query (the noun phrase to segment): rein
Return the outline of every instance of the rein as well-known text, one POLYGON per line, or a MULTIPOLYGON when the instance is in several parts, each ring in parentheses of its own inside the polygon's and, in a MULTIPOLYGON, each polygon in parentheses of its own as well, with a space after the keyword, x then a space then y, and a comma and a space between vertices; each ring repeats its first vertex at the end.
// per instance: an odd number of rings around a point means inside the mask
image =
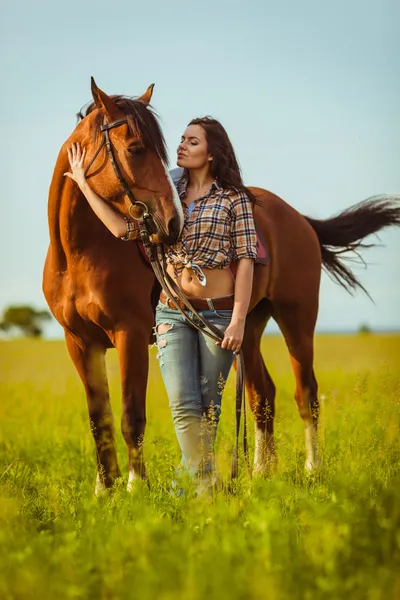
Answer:
MULTIPOLYGON (((193 327, 207 335, 215 341, 222 341, 225 335, 221 330, 205 319, 197 312, 166 270, 164 254, 162 244, 155 245, 150 242, 150 235, 157 232, 157 228, 147 207, 142 201, 136 201, 121 172, 115 158, 109 134, 109 130, 127 123, 125 118, 108 123, 104 117, 103 123, 100 127, 102 134, 102 140, 94 155, 85 169, 85 177, 104 146, 117 178, 130 201, 129 212, 132 218, 139 221, 139 230, 143 245, 156 277, 169 300, 174 302, 174 296, 180 299, 192 317, 176 303, 175 305, 184 317, 193 327), (139 204, 142 209, 142 214, 138 217, 132 214, 132 209, 139 204)), ((244 376, 245 376, 243 355, 241 351, 236 355, 236 426, 235 447, 232 455, 231 474, 232 479, 237 478, 238 470, 239 440, 241 415, 243 407, 243 451, 246 464, 248 464, 248 450, 244 376)))

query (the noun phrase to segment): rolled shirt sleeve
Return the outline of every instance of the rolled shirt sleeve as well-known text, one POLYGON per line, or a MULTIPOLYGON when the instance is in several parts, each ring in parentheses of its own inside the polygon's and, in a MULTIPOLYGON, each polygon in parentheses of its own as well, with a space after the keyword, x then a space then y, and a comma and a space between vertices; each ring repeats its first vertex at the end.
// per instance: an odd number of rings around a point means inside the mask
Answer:
POLYGON ((253 209, 251 201, 244 192, 238 192, 232 200, 231 240, 233 253, 233 260, 239 260, 243 258, 257 259, 257 239, 253 214, 253 209))
POLYGON ((136 240, 138 238, 139 234, 139 226, 138 221, 128 219, 128 218, 124 216, 124 217, 126 224, 126 232, 125 236, 121 237, 120 239, 124 241, 136 240))

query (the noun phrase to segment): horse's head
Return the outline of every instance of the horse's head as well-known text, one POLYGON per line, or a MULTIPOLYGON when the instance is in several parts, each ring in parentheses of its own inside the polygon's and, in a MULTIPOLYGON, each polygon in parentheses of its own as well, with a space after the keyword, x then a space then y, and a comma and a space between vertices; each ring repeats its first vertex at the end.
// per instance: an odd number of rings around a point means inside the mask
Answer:
POLYGON ((121 96, 109 96, 99 89, 92 78, 92 91, 94 102, 88 106, 85 113, 77 115, 82 119, 67 142, 80 142, 86 149, 86 175, 92 189, 111 204, 124 216, 137 218, 147 211, 151 216, 152 242, 159 242, 169 245, 177 240, 183 225, 183 215, 180 201, 167 169, 168 158, 164 139, 157 118, 149 105, 154 85, 150 86, 140 98, 132 99, 121 96))

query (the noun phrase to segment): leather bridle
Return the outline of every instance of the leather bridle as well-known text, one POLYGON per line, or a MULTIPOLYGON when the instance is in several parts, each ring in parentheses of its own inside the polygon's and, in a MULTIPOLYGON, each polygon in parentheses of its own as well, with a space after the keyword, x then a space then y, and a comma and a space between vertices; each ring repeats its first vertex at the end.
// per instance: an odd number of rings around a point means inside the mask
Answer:
POLYGON ((146 204, 135 199, 121 172, 119 165, 115 159, 112 143, 110 139, 109 132, 112 129, 127 123, 127 119, 123 118, 109 123, 104 118, 100 129, 102 133, 102 140, 97 150, 85 169, 85 177, 87 177, 89 171, 101 150, 105 147, 116 176, 120 184, 131 203, 128 210, 131 217, 136 220, 143 219, 149 234, 156 233, 157 229, 156 225, 150 213, 146 204), (142 209, 142 213, 139 217, 133 214, 132 209, 140 205, 142 209))

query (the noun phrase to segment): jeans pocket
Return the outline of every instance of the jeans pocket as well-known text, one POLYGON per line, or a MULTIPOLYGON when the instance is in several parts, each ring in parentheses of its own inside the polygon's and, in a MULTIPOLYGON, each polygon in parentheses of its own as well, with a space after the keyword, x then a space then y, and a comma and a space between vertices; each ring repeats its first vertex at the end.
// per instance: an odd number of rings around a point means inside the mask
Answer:
POLYGON ((212 312, 213 316, 215 316, 226 321, 230 321, 232 316, 233 311, 231 310, 218 310, 218 311, 214 309, 212 312))
POLYGON ((157 305, 156 306, 156 313, 161 313, 165 312, 166 307, 167 309, 166 305, 165 305, 159 301, 157 305))

